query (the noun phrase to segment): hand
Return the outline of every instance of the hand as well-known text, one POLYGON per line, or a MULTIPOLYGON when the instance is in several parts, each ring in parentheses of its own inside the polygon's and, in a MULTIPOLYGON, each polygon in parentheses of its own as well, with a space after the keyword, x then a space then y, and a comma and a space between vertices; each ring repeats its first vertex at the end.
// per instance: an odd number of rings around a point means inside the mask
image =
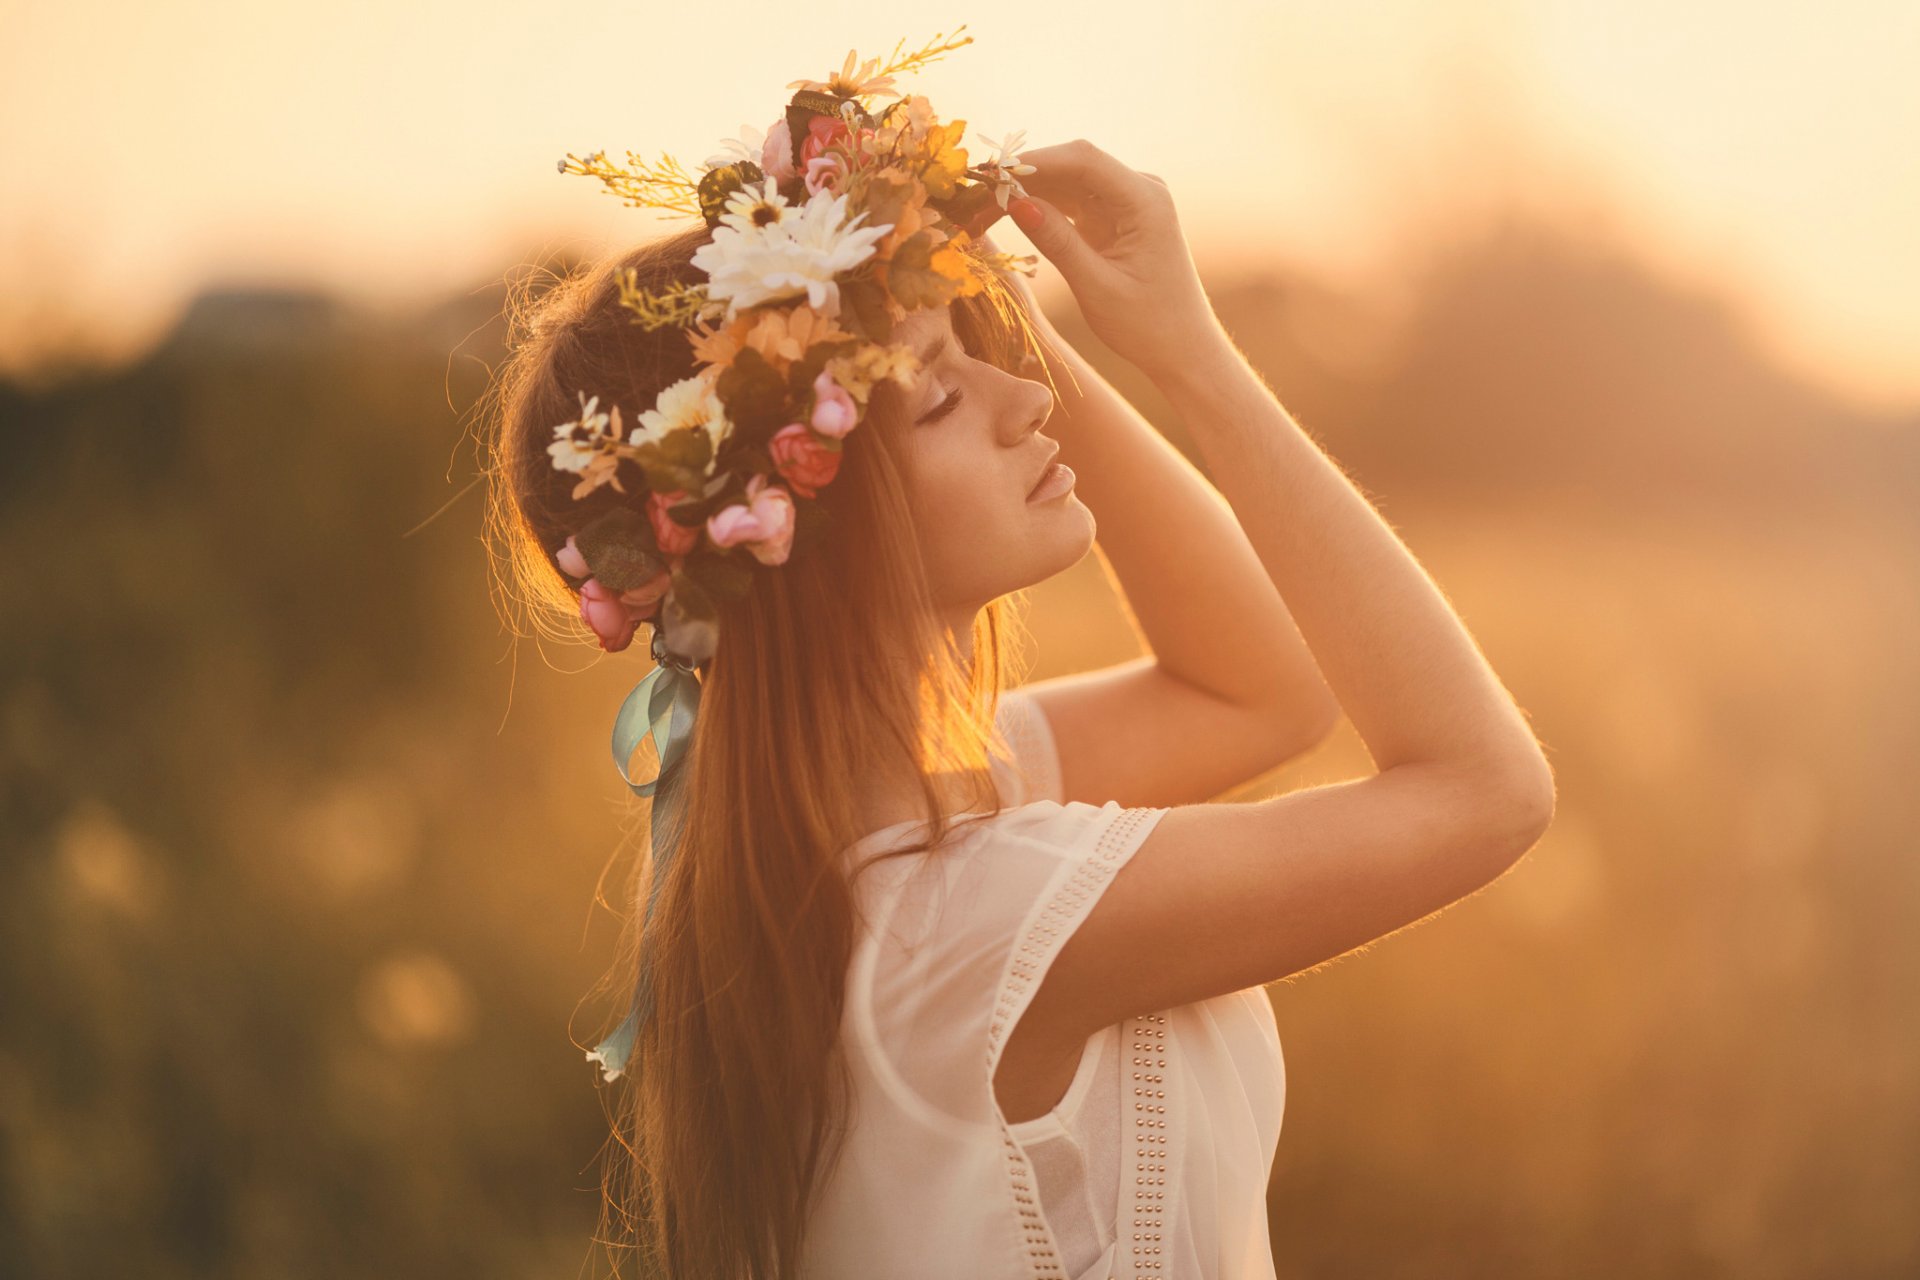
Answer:
POLYGON ((1218 325, 1194 267, 1167 184, 1153 175, 1137 172, 1086 140, 1024 151, 1020 158, 1036 170, 1021 180, 1031 199, 1015 199, 1008 208, 1015 222, 1066 280, 1091 330, 1118 354, 1149 373, 1185 355, 1192 334, 1218 325))

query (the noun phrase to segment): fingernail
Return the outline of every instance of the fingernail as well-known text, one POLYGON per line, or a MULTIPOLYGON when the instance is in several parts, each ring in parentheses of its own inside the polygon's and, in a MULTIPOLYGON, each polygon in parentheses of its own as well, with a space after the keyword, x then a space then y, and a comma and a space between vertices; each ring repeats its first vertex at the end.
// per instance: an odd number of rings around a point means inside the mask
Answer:
POLYGON ((1029 231, 1038 226, 1043 221, 1044 215, 1039 206, 1025 198, 1017 198, 1009 202, 1008 211, 1013 221, 1024 231, 1029 231))

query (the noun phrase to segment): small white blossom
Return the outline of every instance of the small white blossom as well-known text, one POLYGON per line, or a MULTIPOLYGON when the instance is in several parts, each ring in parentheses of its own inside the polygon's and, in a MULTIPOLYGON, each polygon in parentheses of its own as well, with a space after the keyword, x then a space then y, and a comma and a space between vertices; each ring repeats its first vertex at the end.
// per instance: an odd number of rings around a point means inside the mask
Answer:
POLYGON ((742 127, 735 137, 723 139, 721 143, 722 150, 704 160, 705 168, 712 169, 745 161, 758 164, 762 157, 765 140, 765 130, 749 124, 742 127))
POLYGON ((584 392, 578 392, 583 408, 578 418, 554 426, 555 440, 547 447, 555 469, 571 472, 581 472, 612 441, 617 439, 617 431, 610 430, 612 415, 604 411, 597 411, 598 396, 588 399, 584 392))
POLYGON ((1024 144, 1025 130, 1015 130, 998 142, 984 135, 978 135, 986 145, 995 149, 996 155, 978 163, 977 167, 989 171, 989 180, 993 182, 995 199, 1003 210, 1007 208, 1011 196, 1026 197, 1026 191, 1017 178, 1037 171, 1035 167, 1020 160, 1019 151, 1024 144))

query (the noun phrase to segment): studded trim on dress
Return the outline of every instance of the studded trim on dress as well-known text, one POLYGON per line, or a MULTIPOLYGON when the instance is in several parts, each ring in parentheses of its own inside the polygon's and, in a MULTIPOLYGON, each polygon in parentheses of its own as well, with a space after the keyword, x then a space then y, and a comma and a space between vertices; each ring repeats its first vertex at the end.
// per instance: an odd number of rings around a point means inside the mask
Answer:
POLYGON ((1135 1274, 1150 1277, 1165 1276, 1162 1263, 1168 1157, 1165 1042, 1167 1018, 1164 1014, 1138 1015, 1127 1022, 1127 1041, 1130 1051, 1133 1106, 1129 1114, 1127 1146, 1134 1150, 1136 1165, 1130 1227, 1123 1223, 1120 1229, 1124 1240, 1130 1230, 1135 1274))

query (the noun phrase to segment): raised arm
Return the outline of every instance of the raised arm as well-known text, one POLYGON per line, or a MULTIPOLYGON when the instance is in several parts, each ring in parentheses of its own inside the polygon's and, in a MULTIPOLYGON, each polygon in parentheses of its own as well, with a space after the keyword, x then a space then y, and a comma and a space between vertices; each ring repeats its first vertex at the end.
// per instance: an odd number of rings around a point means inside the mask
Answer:
POLYGON ((1059 401, 1048 430, 1061 441, 1061 459, 1075 471, 1077 492, 1099 519, 1096 550, 1150 653, 1103 669, 1049 678, 1027 686, 1054 730, 1065 798, 1133 805, 1169 805, 1209 800, 1316 746, 1337 722, 1340 710, 1272 583, 1221 492, 1049 323, 1022 279, 1016 279, 1044 345, 1059 401))
POLYGON ((1199 288, 1167 188, 1082 140, 1025 154, 1039 171, 1027 179, 1029 189, 1046 198, 1015 218, 1066 278, 1095 333, 1154 380, 1186 423, 1269 581, 1306 637, 1313 655, 1380 770, 1416 763, 1492 772, 1517 786, 1545 790, 1549 774, 1533 734, 1459 619, 1408 549, 1336 465, 1302 430, 1231 342, 1199 288), (1062 214, 1078 207, 1084 229, 1062 214))
POLYGON ((1293 420, 1220 328, 1192 272, 1167 188, 1083 141, 1027 154, 1039 170, 1025 184, 1046 201, 1020 224, 1067 280, 1096 334, 1150 375, 1186 421, 1242 529, 1379 769, 1375 776, 1296 791, 1252 804, 1185 805, 1162 816, 1061 951, 1009 1043, 1001 1075, 1039 1072, 1041 1098, 1090 1032, 1135 1013, 1158 1010, 1285 978, 1419 920, 1495 879, 1535 843, 1551 819, 1554 786, 1543 752, 1525 720, 1438 587, 1344 473, 1293 420))

